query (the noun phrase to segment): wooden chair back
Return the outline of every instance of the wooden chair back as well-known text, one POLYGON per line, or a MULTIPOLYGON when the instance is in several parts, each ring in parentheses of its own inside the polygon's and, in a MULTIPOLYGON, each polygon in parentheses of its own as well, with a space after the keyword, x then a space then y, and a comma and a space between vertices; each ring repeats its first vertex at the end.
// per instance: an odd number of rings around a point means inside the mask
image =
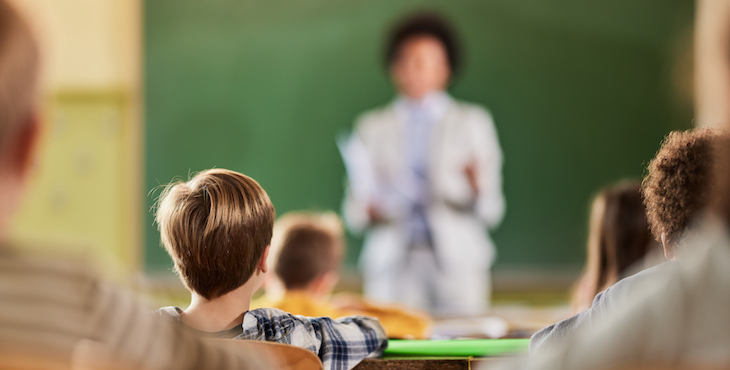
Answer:
POLYGON ((207 339, 218 346, 223 346, 230 349, 244 348, 261 354, 278 365, 277 369, 288 370, 323 370, 323 365, 320 359, 311 351, 298 347, 290 345, 273 342, 249 340, 219 339, 207 339))
POLYGON ((54 353, 46 351, 40 351, 24 348, 0 348, 0 370, 72 370, 72 365, 67 356, 61 353, 54 353))

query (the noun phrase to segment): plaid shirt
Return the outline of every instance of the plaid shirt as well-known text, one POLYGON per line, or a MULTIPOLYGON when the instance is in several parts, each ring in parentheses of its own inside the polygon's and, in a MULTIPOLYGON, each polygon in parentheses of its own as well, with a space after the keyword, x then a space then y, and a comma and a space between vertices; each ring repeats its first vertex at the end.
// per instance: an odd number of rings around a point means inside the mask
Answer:
POLYGON ((307 349, 318 355, 322 361, 325 369, 337 370, 352 369, 365 358, 379 356, 387 346, 387 338, 383 329, 377 319, 360 316, 350 316, 337 319, 326 317, 320 317, 314 318, 290 314, 275 308, 263 308, 250 311, 245 314, 243 322, 243 333, 235 338, 242 339, 274 341, 289 344, 307 349))
MULTIPOLYGON (((213 333, 198 332, 199 335, 211 337, 271 341, 288 344, 307 349, 318 355, 326 370, 350 370, 366 358, 379 356, 387 346, 387 338, 383 328, 377 319, 361 316, 350 316, 337 319, 326 317, 314 318, 291 314, 275 308, 261 308, 246 312, 241 326, 221 332, 213 333)), ((176 307, 164 307, 157 311, 162 316, 182 324, 179 317, 182 310, 176 307)))

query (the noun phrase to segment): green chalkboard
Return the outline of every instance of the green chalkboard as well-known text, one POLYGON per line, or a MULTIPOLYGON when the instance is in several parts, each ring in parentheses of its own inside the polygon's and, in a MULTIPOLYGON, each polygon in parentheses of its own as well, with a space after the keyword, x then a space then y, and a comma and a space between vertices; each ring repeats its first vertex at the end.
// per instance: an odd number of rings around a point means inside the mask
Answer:
MULTIPOLYGON (((336 133, 351 126, 356 114, 389 101, 394 95, 381 59, 382 36, 387 26, 406 12, 422 8, 440 10, 453 20, 462 35, 467 65, 450 90, 455 97, 485 105, 493 112, 505 156, 504 183, 507 200, 507 217, 495 235, 499 266, 538 265, 557 267, 582 264, 588 202, 599 186, 627 177, 640 177, 667 131, 692 126, 692 108, 678 96, 691 70, 681 62, 687 59, 694 3, 690 0, 460 0, 438 1, 378 0, 356 1, 326 0, 146 0, 144 5, 146 138, 145 193, 177 176, 187 178, 189 173, 213 167, 235 169, 256 178, 268 192, 279 214, 294 209, 340 209, 344 172, 335 144, 336 133)), ((150 214, 145 216, 145 265, 149 271, 169 269, 170 262, 161 246, 150 214)), ((354 238, 348 261, 355 261, 359 246, 354 238)), ((145 200, 148 210, 155 197, 148 195, 145 200)))

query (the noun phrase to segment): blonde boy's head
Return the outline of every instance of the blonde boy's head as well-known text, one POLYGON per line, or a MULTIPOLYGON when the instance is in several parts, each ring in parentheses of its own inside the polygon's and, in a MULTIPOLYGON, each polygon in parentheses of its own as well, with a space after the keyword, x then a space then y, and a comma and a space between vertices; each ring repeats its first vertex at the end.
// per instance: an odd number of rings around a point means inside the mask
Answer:
POLYGON ((223 169, 213 169, 199 173, 187 182, 177 182, 169 184, 159 198, 156 219, 161 235, 163 245, 174 261, 175 269, 188 289, 207 299, 213 299, 232 291, 246 283, 251 277, 264 251, 271 241, 275 210, 267 194, 255 180, 240 173, 223 169))
POLYGON ((4 149, 8 143, 8 137, 32 115, 35 108, 40 61, 38 44, 28 24, 7 0, 0 0, 0 144, 4 149))
POLYGON ((269 259, 275 274, 287 290, 298 290, 305 289, 317 279, 328 273, 335 272, 339 269, 344 253, 343 225, 338 216, 331 212, 324 213, 304 212, 292 212, 284 215, 277 220, 274 230, 274 236, 269 259))

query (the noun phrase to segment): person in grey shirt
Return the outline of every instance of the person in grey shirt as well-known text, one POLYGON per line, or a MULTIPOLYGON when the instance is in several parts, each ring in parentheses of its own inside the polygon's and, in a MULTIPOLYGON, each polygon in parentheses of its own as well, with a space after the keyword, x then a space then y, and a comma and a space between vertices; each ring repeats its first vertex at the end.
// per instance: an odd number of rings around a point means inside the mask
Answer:
POLYGON ((64 261, 56 255, 24 255, 8 235, 8 228, 34 167, 35 147, 39 143, 40 119, 40 105, 41 45, 33 33, 31 25, 14 5, 15 1, 0 0, 0 368, 5 369, 92 369, 194 370, 201 369, 275 369, 277 364, 251 348, 228 349, 200 340, 182 328, 154 316, 146 306, 133 296, 105 283, 83 263, 64 261))
POLYGON ((625 305, 638 294, 636 290, 644 284, 640 282, 652 280, 656 276, 661 276, 678 266, 674 261, 682 259, 682 255, 691 252, 692 248, 683 244, 683 236, 690 228, 691 223, 700 210, 707 205, 709 194, 708 190, 714 165, 713 149, 727 134, 711 129, 697 129, 670 133, 665 139, 655 158, 649 163, 647 175, 642 184, 642 191, 647 211, 647 216, 653 236, 662 243, 666 258, 671 262, 664 263, 623 279, 595 296, 591 307, 574 316, 544 328, 532 336, 530 343, 530 355, 540 352, 543 348, 563 343, 577 330, 594 325, 617 308, 625 305))

